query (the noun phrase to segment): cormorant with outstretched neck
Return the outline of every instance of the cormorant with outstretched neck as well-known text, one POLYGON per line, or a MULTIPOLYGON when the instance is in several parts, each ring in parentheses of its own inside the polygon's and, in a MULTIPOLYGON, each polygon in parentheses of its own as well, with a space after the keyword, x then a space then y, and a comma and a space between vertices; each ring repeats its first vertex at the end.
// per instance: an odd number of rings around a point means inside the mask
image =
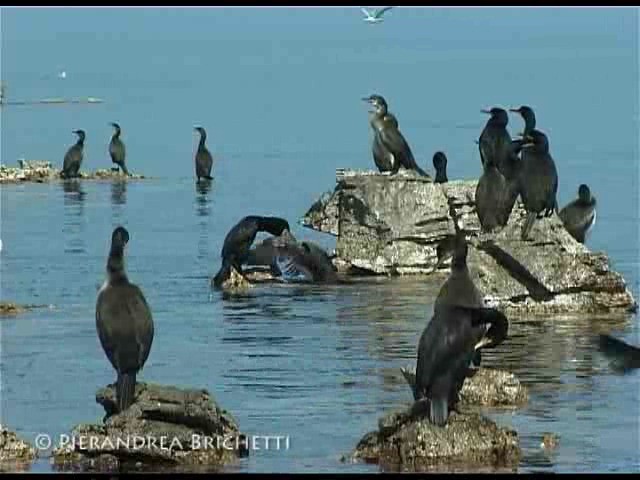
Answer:
POLYGON ((434 154, 433 159, 433 164, 436 174, 435 183, 447 183, 448 181, 446 170, 447 166, 447 158, 444 152, 439 151, 434 154))
POLYGON ((76 143, 68 149, 64 157, 63 164, 63 168, 61 174, 62 178, 71 178, 78 177, 80 168, 83 158, 83 150, 85 138, 85 132, 82 130, 76 130, 72 132, 78 136, 78 139, 76 143))
POLYGON ((429 418, 432 424, 442 426, 446 424, 450 410, 457 404, 458 396, 468 372, 468 367, 475 355, 482 348, 492 348, 500 344, 507 337, 508 319, 498 310, 486 308, 467 308, 450 305, 445 305, 434 310, 434 315, 424 330, 419 340, 414 391, 414 400, 419 401, 425 398, 429 399, 429 418))
POLYGON ((290 230, 288 222, 284 219, 277 217, 247 216, 238 222, 226 235, 221 253, 222 264, 220 269, 213 279, 213 285, 217 288, 221 287, 224 281, 229 278, 232 266, 242 275, 242 265, 246 263, 249 257, 250 248, 253 243, 258 232, 266 232, 279 237, 285 229, 290 230))
POLYGON ((522 229, 521 238, 526 241, 537 215, 551 216, 557 208, 556 196, 558 185, 558 177, 555 163, 549 151, 549 143, 546 135, 540 131, 534 129, 529 136, 523 138, 526 142, 521 153, 521 162, 518 182, 520 195, 525 209, 528 214, 522 229))
POLYGON ((507 181, 503 175, 498 169, 492 157, 488 155, 483 167, 483 173, 478 182, 475 193, 475 199, 476 211, 483 231, 490 232, 499 227, 506 225, 518 195, 517 184, 515 181, 507 181))
MULTIPOLYGON (((525 124, 523 132, 521 134, 522 137, 528 136, 536 127, 536 119, 535 114, 532 108, 528 106, 524 105, 516 109, 509 109, 509 111, 520 114, 523 119, 525 124)), ((515 154, 517 155, 520 151, 524 142, 522 139, 514 139, 512 142, 512 146, 515 154)))
MULTIPOLYGON (((460 306, 470 308, 479 308, 484 306, 484 298, 481 292, 477 288, 471 277, 467 264, 467 257, 468 249, 467 242, 462 232, 457 232, 454 238, 453 243, 445 239, 442 243, 453 249, 453 256, 451 262, 451 273, 441 288, 435 302, 435 310, 444 305, 455 306, 460 306)), ((438 249, 438 255, 440 256, 436 269, 442 264, 447 257, 446 252, 442 249, 438 249)))
POLYGON ((209 180, 212 180, 211 171, 213 163, 213 159, 211 154, 205 145, 207 135, 205 129, 202 127, 195 127, 194 130, 199 132, 200 138, 197 151, 195 157, 195 169, 198 182, 202 178, 209 180))
POLYGON ((109 151, 112 161, 117 166, 112 170, 116 171, 120 168, 124 174, 128 176, 129 174, 125 164, 126 152, 125 146, 123 142, 120 138, 121 132, 120 126, 116 123, 109 124, 114 127, 115 131, 111 139, 109 146, 109 151))
POLYGON ((566 229, 578 242, 584 243, 587 235, 595 223, 596 219, 596 198, 592 196, 589 187, 585 184, 580 184, 578 191, 578 198, 574 200, 567 205, 559 212, 559 216, 563 222, 566 229))
POLYGON ((117 373, 116 392, 118 412, 126 410, 134 401, 137 374, 143 367, 149 355, 154 335, 154 325, 150 309, 142 292, 139 287, 129 282, 125 271, 124 258, 124 249, 129 240, 129 232, 120 226, 113 231, 110 251, 107 263, 107 279, 98 294, 96 306, 96 326, 100 342, 110 362, 117 373))
POLYGON ((512 145, 512 140, 507 130, 508 118, 507 112, 501 108, 495 107, 490 110, 481 110, 481 112, 491 115, 479 138, 479 150, 483 167, 489 161, 493 162, 508 181, 516 176, 516 162, 517 160, 512 145))
POLYGON ((370 123, 374 133, 374 137, 372 149, 375 163, 380 172, 390 171, 392 173, 396 173, 402 167, 409 170, 413 170, 424 176, 428 176, 426 172, 419 167, 415 161, 413 154, 407 142, 399 130, 397 118, 388 112, 388 106, 386 100, 380 95, 374 94, 362 99, 371 104, 374 108, 370 113, 370 123))

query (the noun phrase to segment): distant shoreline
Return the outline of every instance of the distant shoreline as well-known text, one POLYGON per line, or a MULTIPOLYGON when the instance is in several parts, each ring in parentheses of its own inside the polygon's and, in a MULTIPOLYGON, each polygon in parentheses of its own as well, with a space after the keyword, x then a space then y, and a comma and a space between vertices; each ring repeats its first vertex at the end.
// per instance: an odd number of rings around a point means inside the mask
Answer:
POLYGON ((30 100, 20 101, 8 101, 4 100, 0 102, 0 106, 7 105, 48 105, 55 104, 53 105, 68 104, 100 104, 104 103, 104 100, 99 98, 93 97, 89 97, 85 99, 74 99, 52 98, 28 101, 30 100))

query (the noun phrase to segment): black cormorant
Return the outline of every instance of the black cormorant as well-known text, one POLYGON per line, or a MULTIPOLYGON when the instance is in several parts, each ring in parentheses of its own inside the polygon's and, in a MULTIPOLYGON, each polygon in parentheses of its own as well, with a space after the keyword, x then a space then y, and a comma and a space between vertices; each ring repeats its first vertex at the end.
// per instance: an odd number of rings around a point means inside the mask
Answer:
POLYGON ((557 202, 556 197, 558 185, 558 177, 555 163, 549 152, 549 143, 546 135, 540 131, 534 129, 529 136, 525 137, 526 142, 521 153, 521 162, 518 182, 520 195, 527 213, 527 217, 522 229, 521 239, 526 240, 538 215, 551 216, 557 208, 557 202))
POLYGON ((478 182, 475 193, 475 201, 476 211, 483 231, 490 232, 499 227, 506 225, 518 195, 517 186, 517 181, 508 181, 498 169, 491 157, 487 157, 483 167, 483 173, 478 182))
POLYGON ((205 145, 207 135, 205 129, 202 127, 195 127, 194 130, 199 132, 200 138, 197 151, 195 157, 195 168, 198 182, 202 178, 209 180, 212 180, 211 171, 213 163, 213 159, 211 154, 205 145))
POLYGON ((413 170, 424 176, 428 176, 426 172, 419 167, 415 161, 413 154, 407 142, 399 130, 397 118, 389 113, 387 104, 385 100, 382 96, 375 94, 362 99, 372 105, 374 110, 370 111, 370 123, 374 133, 374 137, 372 151, 373 151, 374 161, 380 172, 390 171, 395 174, 402 167, 409 170, 413 170))
POLYGON ((504 109, 495 107, 490 110, 481 110, 481 112, 491 115, 482 132, 479 139, 479 149, 483 167, 491 159, 494 163, 508 181, 516 176, 517 160, 512 144, 512 140, 507 130, 508 120, 508 114, 504 109))
POLYGON ((559 212, 559 216, 568 232, 580 243, 584 243, 587 235, 595 223, 596 219, 596 198, 592 196, 589 187, 585 184, 581 184, 578 190, 578 198, 574 200, 567 205, 559 212))
POLYGON ((125 175, 129 175, 125 162, 126 156, 126 151, 125 146, 123 142, 120 138, 121 132, 120 126, 116 123, 109 124, 114 127, 115 131, 111 139, 109 146, 109 153, 111 157, 112 161, 117 166, 112 170, 116 171, 120 168, 125 175))
POLYGON ((62 178, 71 178, 78 177, 80 168, 83 158, 83 151, 85 136, 85 132, 82 130, 76 130, 72 132, 78 136, 78 139, 76 143, 68 149, 64 157, 63 164, 63 168, 61 174, 62 178))
POLYGON ((231 272, 231 267, 235 268, 241 275, 242 272, 242 265, 246 263, 249 257, 250 248, 253 243, 258 232, 267 232, 275 236, 280 236, 285 229, 290 230, 288 222, 284 219, 278 217, 246 216, 237 223, 226 235, 221 253, 222 264, 220 269, 213 279, 213 287, 220 288, 231 272))
POLYGON ((447 157, 443 152, 439 151, 434 154, 433 159, 433 164, 436 174, 435 183, 447 183, 448 181, 446 169, 447 167, 447 157))
MULTIPOLYGON (((525 124, 523 132, 521 134, 522 137, 527 136, 536 128, 536 119, 535 114, 532 108, 528 106, 524 105, 516 109, 509 109, 509 111, 520 114, 523 119, 525 124)), ((522 139, 514 139, 512 142, 512 146, 514 150, 514 154, 518 154, 520 151, 524 142, 522 139)))
POLYGON ((136 374, 142 369, 149 355, 154 335, 154 325, 150 309, 142 292, 139 287, 129 282, 125 271, 124 258, 124 250, 130 236, 125 228, 119 226, 113 231, 110 251, 107 264, 107 279, 98 294, 96 306, 96 326, 101 345, 117 374, 116 393, 119 413, 125 410, 134 402, 136 379, 136 374))
POLYGON ((508 330, 508 319, 496 309, 482 308, 469 308, 447 305, 435 310, 431 320, 424 330, 419 340, 414 395, 416 402, 428 397, 430 406, 429 417, 431 423, 441 426, 446 424, 450 410, 456 403, 470 364, 476 353, 482 348, 492 348, 498 345, 506 338, 508 330))
POLYGON ((599 337, 599 350, 611 359, 611 366, 616 370, 624 372, 631 371, 629 370, 640 368, 640 349, 608 335, 602 334, 599 337))

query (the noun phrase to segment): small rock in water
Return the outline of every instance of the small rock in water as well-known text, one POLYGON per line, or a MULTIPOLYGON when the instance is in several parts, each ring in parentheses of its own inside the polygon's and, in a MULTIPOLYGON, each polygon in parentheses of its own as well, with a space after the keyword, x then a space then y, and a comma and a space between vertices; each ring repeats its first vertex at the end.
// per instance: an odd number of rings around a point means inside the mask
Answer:
POLYGON ((540 447, 544 449, 549 450, 553 449, 557 446, 559 442, 559 436, 553 433, 544 433, 542 437, 542 441, 540 447))
POLYGON ((0 316, 4 316, 15 315, 22 313, 27 309, 20 305, 10 302, 0 302, 0 316))
POLYGON ((236 292, 242 292, 252 288, 252 284, 241 274, 234 268, 232 266, 230 275, 228 279, 223 282, 222 287, 223 291, 226 291, 231 293, 236 292))
POLYGON ((36 458, 36 449, 26 442, 18 437, 16 433, 7 429, 4 425, 0 424, 0 471, 4 471, 23 470, 29 466, 32 461, 36 458))

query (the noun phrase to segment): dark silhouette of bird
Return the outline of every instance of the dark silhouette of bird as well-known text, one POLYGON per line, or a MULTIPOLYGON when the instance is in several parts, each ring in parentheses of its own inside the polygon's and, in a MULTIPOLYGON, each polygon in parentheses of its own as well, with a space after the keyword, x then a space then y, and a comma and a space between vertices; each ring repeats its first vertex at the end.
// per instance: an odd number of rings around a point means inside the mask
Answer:
POLYGON ((154 335, 154 324, 150 308, 140 288, 129 281, 125 271, 124 258, 124 249, 129 240, 129 232, 123 227, 119 226, 113 231, 110 251, 107 263, 107 278, 98 294, 96 306, 96 324, 98 336, 106 355, 117 373, 116 392, 118 412, 122 412, 130 407, 134 400, 137 373, 142 369, 150 353, 154 335))
POLYGON ((434 154, 433 159, 433 164, 436 174, 435 183, 448 183, 447 172, 447 158, 444 152, 439 151, 434 154))
POLYGON ((595 224, 596 218, 596 199, 591 193, 589 187, 585 184, 580 184, 578 191, 578 198, 572 201, 559 212, 559 216, 568 232, 577 242, 584 243, 587 235, 595 224))
POLYGON ((213 163, 213 159, 211 154, 205 145, 207 135, 205 129, 202 127, 195 127, 194 130, 199 132, 200 138, 195 158, 195 166, 197 181, 203 178, 208 180, 212 180, 211 171, 213 163))
POLYGON ((627 373, 634 369, 640 368, 640 349, 608 335, 602 334, 599 337, 599 350, 607 357, 611 360, 611 367, 615 370, 623 373, 627 373))
POLYGON ((116 123, 111 123, 115 131, 111 139, 109 146, 109 152, 112 161, 116 166, 114 171, 121 169, 124 174, 128 176, 129 174, 125 163, 126 155, 126 151, 124 143, 120 138, 121 134, 121 127, 116 123))
POLYGON ((483 173, 478 182, 475 193, 475 201, 476 211, 483 231, 487 232, 491 232, 497 228, 506 225, 518 195, 518 183, 515 181, 508 181, 499 170, 491 157, 488 157, 483 167, 483 173))
POLYGON ((479 138, 479 149, 481 160, 483 166, 489 161, 495 164, 504 177, 509 180, 516 176, 517 160, 512 144, 512 140, 507 130, 508 120, 508 114, 503 108, 494 107, 489 110, 481 110, 482 113, 490 114, 490 118, 487 122, 479 138))
MULTIPOLYGON (((529 136, 536 127, 536 119, 535 114, 532 108, 528 106, 524 105, 516 109, 509 109, 509 111, 520 114, 523 119, 525 123, 523 131, 521 134, 522 137, 529 136)), ((521 137, 520 139, 514 139, 512 142, 512 146, 516 155, 519 153, 524 143, 521 137)))
POLYGON ((63 164, 63 168, 61 174, 61 178, 74 178, 79 177, 79 172, 83 157, 83 150, 85 138, 85 132, 82 130, 76 130, 72 132, 78 136, 78 139, 76 143, 68 149, 64 157, 63 164))

